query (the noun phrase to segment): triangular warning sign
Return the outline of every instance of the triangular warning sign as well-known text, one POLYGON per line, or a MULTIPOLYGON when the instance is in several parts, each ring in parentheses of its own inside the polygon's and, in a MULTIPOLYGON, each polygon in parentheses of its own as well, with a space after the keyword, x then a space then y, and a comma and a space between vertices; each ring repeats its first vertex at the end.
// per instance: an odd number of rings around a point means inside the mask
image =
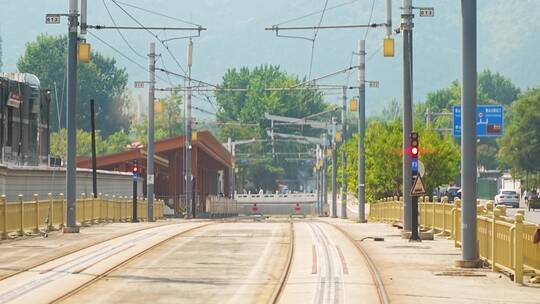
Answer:
POLYGON ((425 188, 420 175, 418 175, 414 181, 410 194, 412 196, 421 196, 426 194, 425 188))

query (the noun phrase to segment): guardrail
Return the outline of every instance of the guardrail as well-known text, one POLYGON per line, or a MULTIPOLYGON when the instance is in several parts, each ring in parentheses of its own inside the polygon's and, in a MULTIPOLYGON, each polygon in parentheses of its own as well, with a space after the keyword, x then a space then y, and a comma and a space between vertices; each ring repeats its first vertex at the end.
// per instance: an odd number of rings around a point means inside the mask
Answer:
MULTIPOLYGON (((503 270, 512 274, 517 284, 522 284, 524 275, 540 276, 540 246, 538 242, 540 238, 540 225, 524 221, 524 211, 519 209, 514 218, 506 217, 506 206, 494 206, 491 201, 485 204, 477 204, 477 234, 479 255, 481 259, 489 263, 494 272, 503 270)), ((439 203, 436 196, 431 203, 426 196, 425 198, 419 198, 419 224, 425 229, 430 229, 434 233, 438 232, 442 236, 450 236, 454 241, 456 247, 461 247, 461 202, 458 198, 451 204, 445 196, 439 203)), ((371 204, 370 218, 374 220, 399 222, 403 220, 403 203, 401 198, 393 197, 371 204)))
MULTIPOLYGON (((22 236, 28 234, 34 234, 41 233, 41 229, 50 231, 65 226, 66 220, 66 201, 63 193, 56 197, 51 194, 48 195, 47 199, 41 199, 36 193, 31 201, 25 201, 23 196, 19 194, 17 202, 8 202, 5 195, 0 196, 0 202, 2 213, 0 219, 1 239, 9 238, 11 234, 22 236)), ((106 222, 114 222, 131 221, 132 213, 132 197, 120 196, 98 195, 98 199, 92 196, 83 194, 76 202, 76 220, 79 225, 89 225, 93 223, 106 222)), ((146 199, 139 199, 137 206, 137 213, 139 220, 146 220, 147 216, 147 204, 146 199)), ((154 202, 154 217, 158 219, 163 218, 164 206, 164 201, 158 200, 154 202)))
POLYGON ((289 202, 294 203, 309 202, 313 202, 317 201, 317 193, 290 193, 288 194, 236 194, 235 199, 240 203, 245 203, 262 202, 260 203, 269 202, 289 202))
POLYGON ((219 217, 217 218, 225 217, 236 216, 238 213, 236 200, 231 199, 226 197, 221 197, 208 195, 206 199, 206 212, 212 217, 219 217))

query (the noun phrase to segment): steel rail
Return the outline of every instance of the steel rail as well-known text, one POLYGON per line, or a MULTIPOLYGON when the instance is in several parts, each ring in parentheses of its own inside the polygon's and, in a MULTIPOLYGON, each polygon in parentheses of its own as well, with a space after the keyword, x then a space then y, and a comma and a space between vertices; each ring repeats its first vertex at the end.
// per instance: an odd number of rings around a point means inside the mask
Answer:
POLYGON ((189 232, 212 225, 219 224, 215 222, 211 222, 199 226, 193 227, 175 234, 151 246, 129 258, 110 268, 106 271, 96 276, 83 284, 59 297, 51 301, 50 303, 59 303, 77 294, 83 290, 89 287, 107 276, 114 271, 120 268, 130 262, 142 256, 152 250, 157 248, 165 243, 178 237, 189 232))
POLYGON ((383 282, 382 278, 375 264, 363 247, 349 234, 342 228, 335 224, 324 221, 318 220, 314 221, 324 223, 334 228, 342 233, 357 249, 361 255, 364 259, 368 267, 372 277, 376 286, 378 296, 380 304, 389 304, 390 302, 389 297, 385 288, 383 282))
POLYGON ((75 253, 103 243, 133 234, 139 232, 146 230, 165 226, 169 225, 178 224, 178 223, 173 222, 171 223, 163 223, 159 225, 137 229, 124 233, 108 238, 94 242, 84 246, 80 247, 55 255, 52 257, 36 263, 29 266, 26 266, 21 269, 17 271, 0 277, 0 282, 9 278, 43 265, 53 261, 75 253))
POLYGON ((293 221, 291 218, 289 224, 290 238, 289 251, 288 251, 286 264, 279 281, 277 287, 272 294, 269 303, 276 304, 278 303, 281 295, 286 285, 290 273, 292 262, 294 255, 295 240, 294 233, 294 226, 293 221))

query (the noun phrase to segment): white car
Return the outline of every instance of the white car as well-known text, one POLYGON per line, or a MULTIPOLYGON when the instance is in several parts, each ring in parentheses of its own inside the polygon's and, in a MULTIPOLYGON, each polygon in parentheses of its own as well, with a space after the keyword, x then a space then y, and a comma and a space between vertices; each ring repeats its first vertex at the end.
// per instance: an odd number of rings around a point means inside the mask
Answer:
POLYGON ((519 208, 519 196, 520 196, 517 190, 509 189, 501 189, 495 197, 495 205, 503 204, 514 208, 519 208))

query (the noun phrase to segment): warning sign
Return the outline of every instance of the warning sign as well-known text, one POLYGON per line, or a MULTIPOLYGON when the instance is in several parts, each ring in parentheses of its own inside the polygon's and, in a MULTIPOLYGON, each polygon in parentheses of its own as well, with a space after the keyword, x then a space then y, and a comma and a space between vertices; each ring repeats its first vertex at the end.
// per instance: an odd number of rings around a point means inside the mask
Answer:
POLYGON ((421 196, 426 194, 425 186, 424 185, 422 181, 421 176, 417 175, 415 179, 410 193, 411 196, 421 196))

